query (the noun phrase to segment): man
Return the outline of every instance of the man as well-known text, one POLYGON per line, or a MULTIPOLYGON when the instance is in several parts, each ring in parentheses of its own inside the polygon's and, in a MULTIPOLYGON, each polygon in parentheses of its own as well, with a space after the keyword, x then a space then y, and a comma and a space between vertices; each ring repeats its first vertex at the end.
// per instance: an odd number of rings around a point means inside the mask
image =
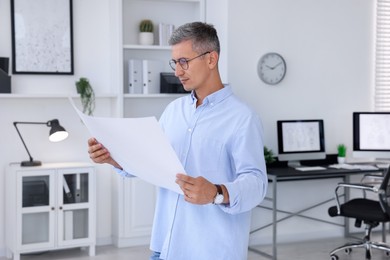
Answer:
MULTIPOLYGON (((150 249, 154 252, 150 259, 195 260, 243 260, 247 259, 251 214, 251 210, 263 200, 267 187, 267 179, 264 160, 261 122, 257 115, 234 95, 230 87, 222 84, 218 68, 220 48, 217 32, 212 25, 199 22, 194 22, 182 26, 175 30, 170 40, 172 47, 172 59, 170 65, 186 90, 191 91, 190 95, 177 99, 169 104, 160 118, 160 124, 185 169, 185 174, 178 172, 176 182, 183 191, 184 196, 160 187, 157 200, 150 249)), ((121 169, 102 144, 91 138, 89 142, 89 151, 91 159, 98 163, 109 163, 118 169, 119 173, 124 176, 132 176, 121 169)))

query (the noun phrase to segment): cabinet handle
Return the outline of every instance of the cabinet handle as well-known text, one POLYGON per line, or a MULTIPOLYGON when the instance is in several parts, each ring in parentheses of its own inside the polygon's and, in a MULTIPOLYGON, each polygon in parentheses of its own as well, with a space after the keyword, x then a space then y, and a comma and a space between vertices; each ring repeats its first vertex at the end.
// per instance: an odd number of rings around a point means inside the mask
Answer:
POLYGON ((63 209, 61 205, 59 208, 61 211, 63 209))
POLYGON ((51 207, 51 210, 55 210, 55 208, 53 207, 51 207))

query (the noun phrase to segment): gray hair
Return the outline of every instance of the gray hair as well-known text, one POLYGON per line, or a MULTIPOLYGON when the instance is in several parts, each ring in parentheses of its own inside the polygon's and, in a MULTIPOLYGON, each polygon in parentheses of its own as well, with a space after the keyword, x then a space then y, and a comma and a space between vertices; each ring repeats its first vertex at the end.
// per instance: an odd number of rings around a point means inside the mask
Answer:
POLYGON ((180 43, 184 41, 191 40, 192 42, 192 49, 198 53, 201 53, 209 51, 214 51, 220 54, 220 45, 218 36, 216 30, 213 25, 201 22, 191 22, 193 23, 188 23, 181 26, 176 29, 173 33, 169 40, 169 45, 175 45, 180 43))

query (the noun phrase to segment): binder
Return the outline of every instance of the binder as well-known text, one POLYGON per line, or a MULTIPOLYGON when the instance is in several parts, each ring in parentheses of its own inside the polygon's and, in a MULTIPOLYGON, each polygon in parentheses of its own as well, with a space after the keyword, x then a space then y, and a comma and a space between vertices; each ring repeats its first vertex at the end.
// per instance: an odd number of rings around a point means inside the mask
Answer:
POLYGON ((142 81, 142 60, 130 59, 128 62, 128 90, 130 94, 142 94, 143 90, 142 81))
POLYGON ((160 93, 160 74, 163 70, 163 63, 162 61, 150 60, 142 60, 142 68, 143 74, 142 78, 143 82, 143 94, 149 94, 160 93))
POLYGON ((70 189, 66 179, 64 175, 63 177, 63 186, 64 192, 66 196, 64 199, 64 203, 74 203, 74 200, 73 195, 70 189))
POLYGON ((81 178, 80 173, 76 173, 76 179, 75 196, 75 202, 78 203, 82 202, 81 199, 81 178))

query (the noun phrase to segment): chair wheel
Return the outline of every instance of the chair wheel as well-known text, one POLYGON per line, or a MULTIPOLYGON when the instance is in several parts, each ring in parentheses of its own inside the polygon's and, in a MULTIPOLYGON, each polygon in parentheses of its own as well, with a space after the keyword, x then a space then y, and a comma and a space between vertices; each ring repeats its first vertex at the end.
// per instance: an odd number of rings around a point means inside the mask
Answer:
POLYGON ((388 258, 390 256, 390 252, 388 251, 386 251, 385 254, 388 258))
POLYGON ((349 255, 352 251, 352 249, 350 248, 348 248, 344 250, 345 254, 349 255))
POLYGON ((333 260, 337 260, 340 258, 336 255, 331 255, 330 259, 333 260))

